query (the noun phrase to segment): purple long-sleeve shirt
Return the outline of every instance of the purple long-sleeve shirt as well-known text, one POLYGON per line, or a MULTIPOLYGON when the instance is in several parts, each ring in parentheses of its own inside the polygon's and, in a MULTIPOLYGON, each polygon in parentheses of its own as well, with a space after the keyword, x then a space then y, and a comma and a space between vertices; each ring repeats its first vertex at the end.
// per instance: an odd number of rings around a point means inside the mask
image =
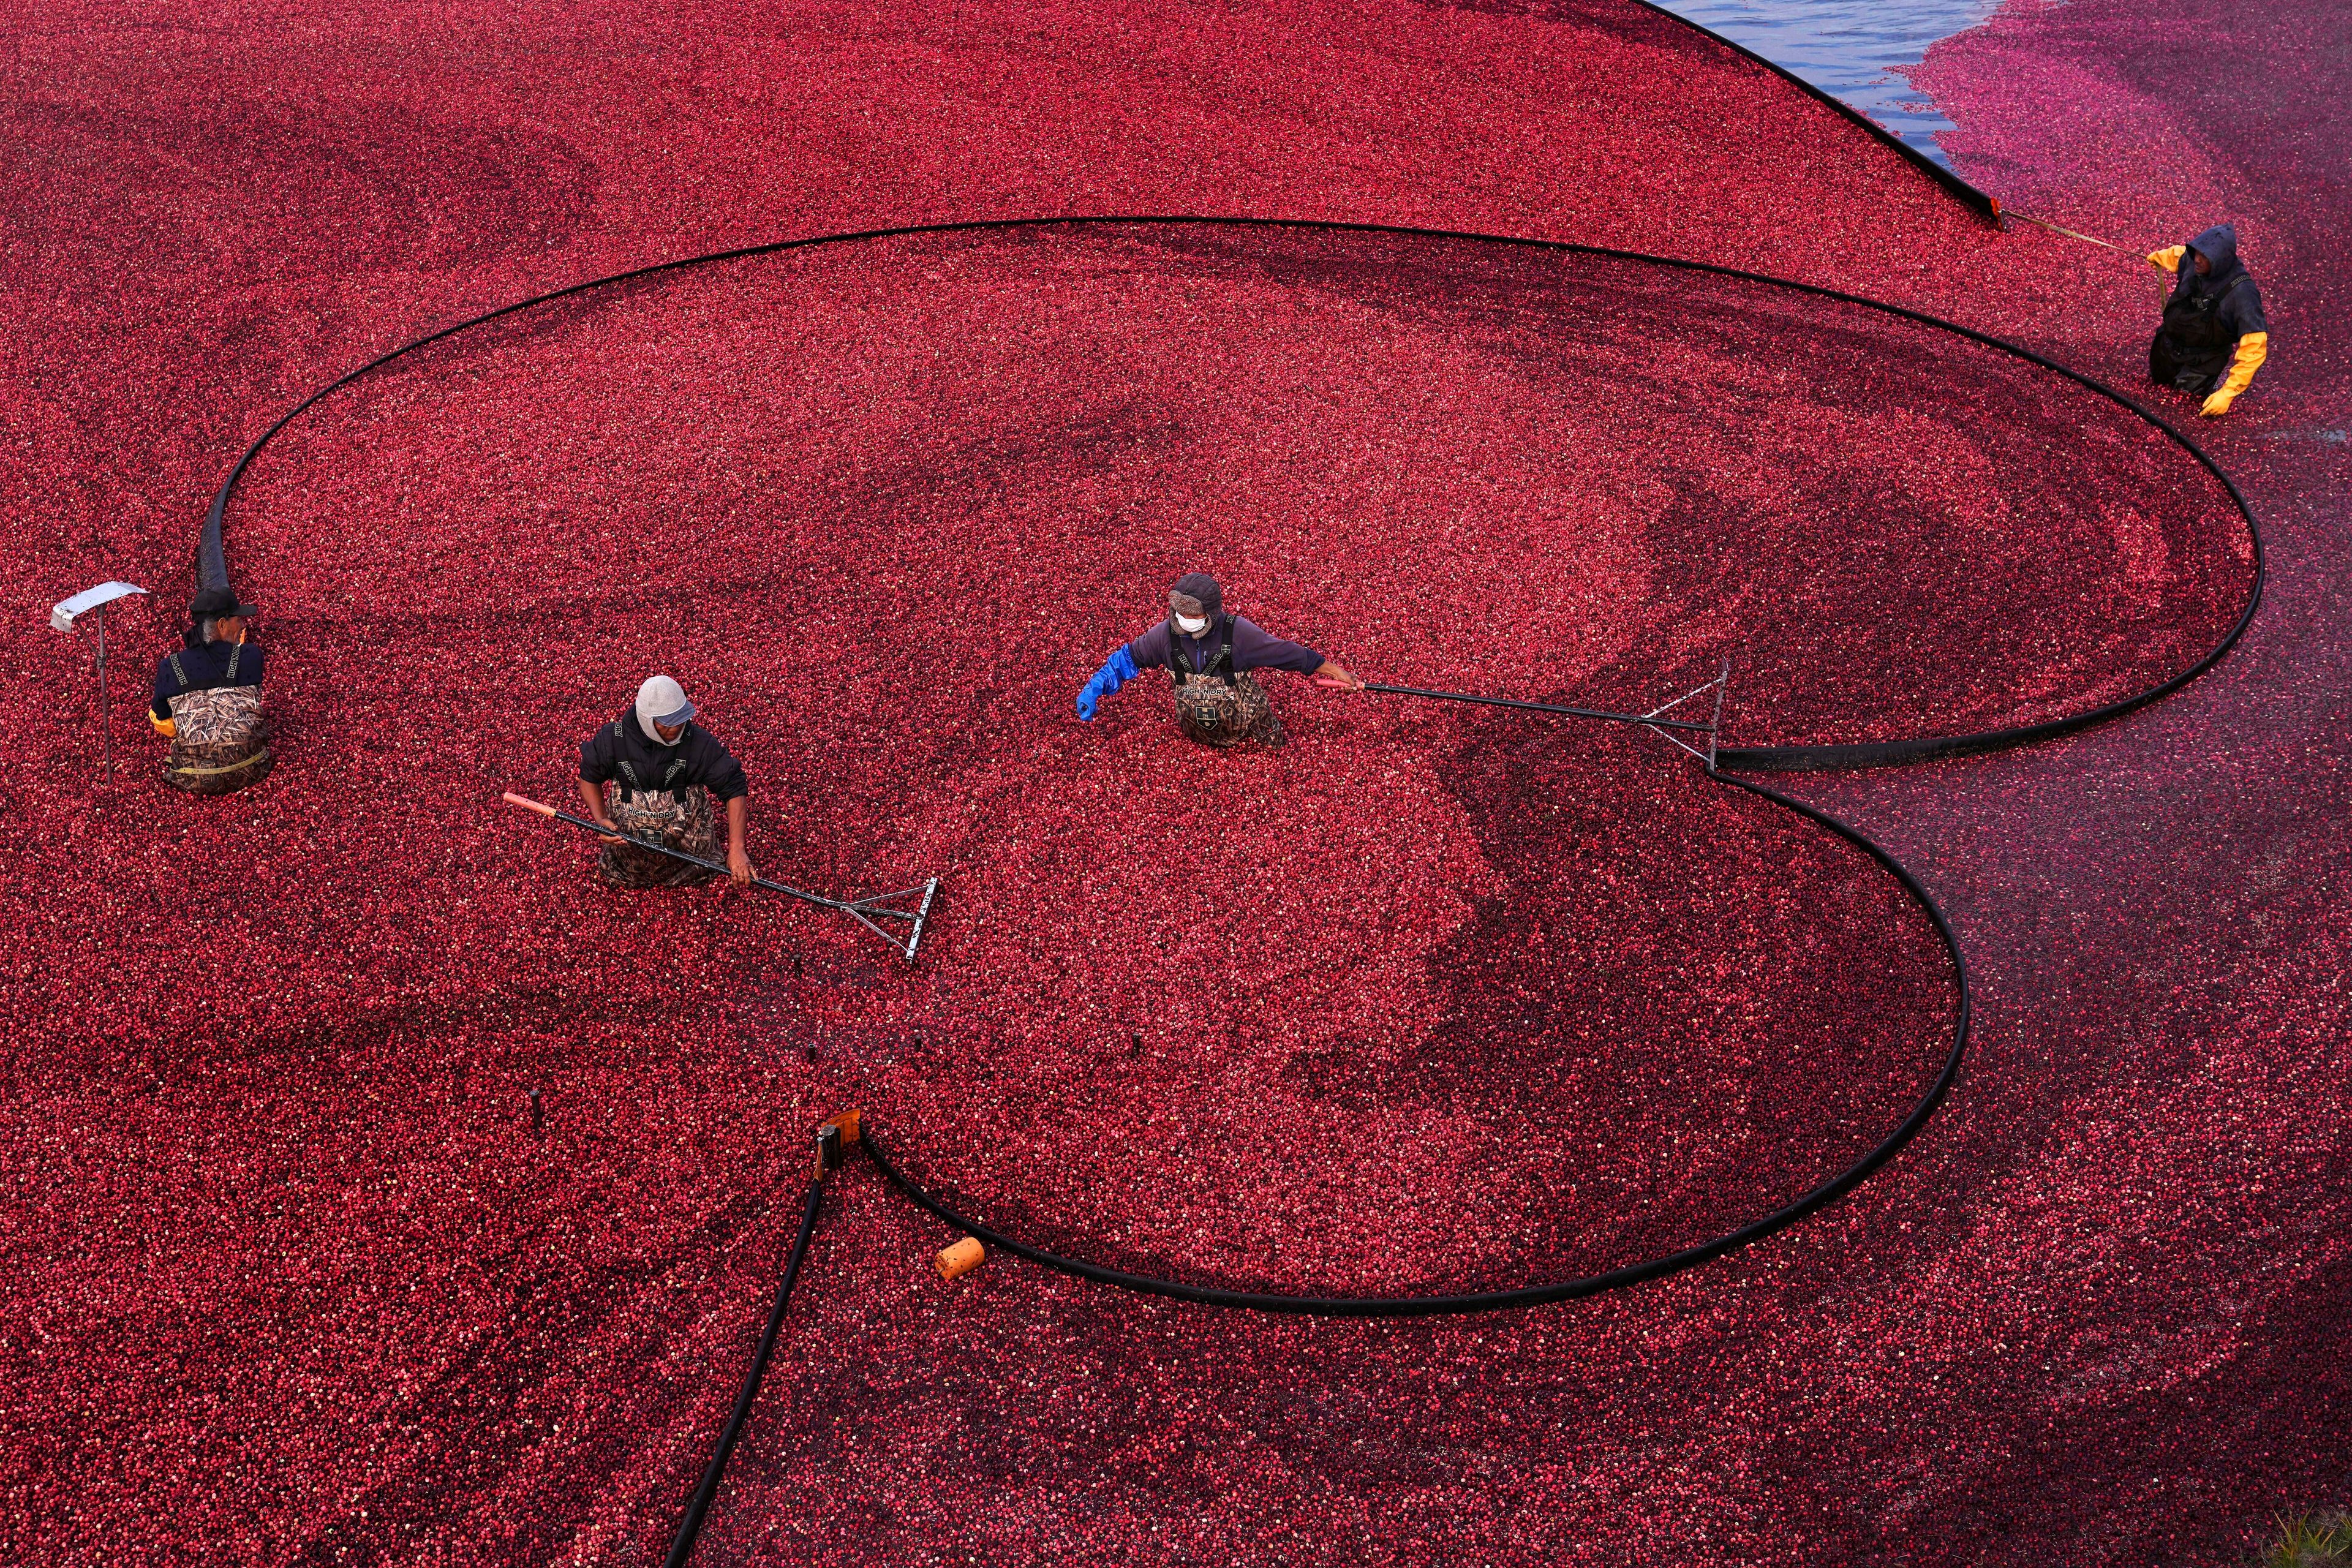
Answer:
MULTIPOLYGON (((1276 668, 1309 675, 1326 662, 1319 653, 1303 645, 1274 637, 1244 616, 1233 616, 1234 668, 1236 671, 1262 668, 1276 668)), ((1180 641, 1192 671, 1203 671, 1223 643, 1220 622, 1213 617, 1209 628, 1198 638, 1176 633, 1171 621, 1166 619, 1126 645, 1127 652, 1139 670, 1170 666, 1172 639, 1180 641)))

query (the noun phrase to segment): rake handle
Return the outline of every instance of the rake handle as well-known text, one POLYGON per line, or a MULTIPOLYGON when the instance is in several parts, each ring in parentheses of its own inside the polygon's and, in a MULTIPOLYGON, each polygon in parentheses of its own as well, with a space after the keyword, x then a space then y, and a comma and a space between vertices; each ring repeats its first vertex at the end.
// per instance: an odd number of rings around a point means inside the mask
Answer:
MULTIPOLYGON (((547 804, 510 792, 502 792, 502 799, 508 803, 604 837, 616 837, 629 845, 725 875, 731 875, 729 867, 656 842, 646 840, 566 812, 547 804)), ((848 908, 848 903, 755 876, 752 885, 824 908, 841 910, 848 908)))
POLYGON ((1455 692, 1414 688, 1369 681, 1365 689, 1370 691, 1499 707, 1669 729, 1711 731, 1714 726, 1697 721, 1658 719, 1641 715, 1455 692))

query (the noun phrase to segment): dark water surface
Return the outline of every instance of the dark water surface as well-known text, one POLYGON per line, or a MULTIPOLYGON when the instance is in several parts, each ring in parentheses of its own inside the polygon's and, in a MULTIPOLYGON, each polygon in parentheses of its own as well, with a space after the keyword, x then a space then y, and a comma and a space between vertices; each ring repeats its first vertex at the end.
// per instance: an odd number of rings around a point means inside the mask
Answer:
POLYGON ((1863 112, 1939 164, 1950 164, 1937 138, 1955 126, 1895 69, 1918 63, 1932 42, 1979 25, 1997 9, 1997 0, 1657 0, 1660 5, 1752 50, 1863 112))

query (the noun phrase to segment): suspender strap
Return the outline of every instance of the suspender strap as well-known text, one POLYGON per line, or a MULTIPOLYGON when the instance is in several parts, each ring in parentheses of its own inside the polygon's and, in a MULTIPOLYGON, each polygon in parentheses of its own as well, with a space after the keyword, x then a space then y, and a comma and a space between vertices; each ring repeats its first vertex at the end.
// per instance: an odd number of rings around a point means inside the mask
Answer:
MULTIPOLYGON (((215 686, 236 685, 239 668, 243 644, 232 646, 224 671, 219 679, 209 684, 215 686)), ((191 680, 183 660, 184 649, 169 655, 167 661, 182 693, 191 689, 191 680)))
POLYGON ((1234 664, 1234 617, 1228 615, 1220 616, 1221 647, 1199 671, 1192 670, 1182 647, 1182 635, 1176 626, 1171 616, 1170 623, 1170 667, 1174 683, 1181 686, 1189 679, 1220 679, 1230 687, 1237 683, 1234 664))
POLYGON ((647 794, 671 790, 681 773, 687 771, 688 763, 682 758, 672 762, 663 775, 659 786, 648 786, 643 782, 632 763, 625 759, 619 760, 615 766, 626 777, 627 786, 624 792, 625 798, 633 798, 635 795, 642 793, 647 794))

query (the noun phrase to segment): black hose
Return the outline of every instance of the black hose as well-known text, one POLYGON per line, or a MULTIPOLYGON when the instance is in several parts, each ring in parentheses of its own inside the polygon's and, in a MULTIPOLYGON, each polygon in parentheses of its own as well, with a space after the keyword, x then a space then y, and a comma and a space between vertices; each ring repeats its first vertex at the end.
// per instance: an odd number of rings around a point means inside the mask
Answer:
POLYGON ((788 1258, 767 1322, 751 1363, 716 1448, 677 1531, 666 1560, 666 1568, 685 1568, 760 1388, 761 1383, 776 1344, 791 1295, 816 1224, 825 1184, 822 1174, 809 1184, 799 1230, 788 1258))
POLYGON ((2084 712, 2021 728, 1915 740, 1788 747, 1721 748, 1723 765, 1757 770, 1876 765, 1989 750, 2058 736, 2106 721, 2168 695, 2219 663, 2250 625, 2262 596, 2264 571, 2262 540, 2252 508, 2235 484, 2194 441, 2132 397, 2092 377, 2007 340, 1930 314, 1828 288, 1710 263, 1573 242, 1362 222, 1183 215, 1074 215, 1056 216, 971 220, 845 232, 761 243, 643 266, 526 298, 446 326, 371 359, 309 395, 268 426, 238 458, 212 500, 198 540, 199 583, 206 588, 229 585, 224 538, 226 508, 242 476, 272 439, 298 416, 343 386, 415 351, 490 321, 599 289, 699 267, 827 245, 913 237, 1066 226, 1199 226, 1361 234, 1507 246, 1647 264, 1769 286, 1880 312, 1951 333, 2049 370, 2114 403, 2163 433, 2221 482, 2244 520, 2253 549, 2254 579, 2244 609, 2219 643, 2189 667, 2155 687, 2084 712))
POLYGON ((860 1141, 884 1175, 920 1206, 961 1232, 1040 1266, 1123 1289, 1214 1306, 1281 1313, 1353 1318, 1400 1318, 1460 1314, 1530 1307, 1580 1298, 1665 1277, 1737 1250, 1782 1229, 1851 1193, 1912 1140, 1946 1100, 1962 1066, 1969 1033, 1972 1002, 1966 959, 1946 915, 1916 878, 1888 851, 1854 827, 1830 814, 1757 783, 1717 773, 1709 775, 1822 825, 1864 850, 1894 876, 1909 897, 1927 913, 1953 965, 1958 993, 1951 1043, 1937 1075, 1898 1126, 1853 1163, 1779 1208, 1748 1224, 1692 1247, 1601 1274, 1486 1292, 1407 1297, 1324 1297, 1231 1289, 1120 1270, 1028 1244, 955 1210, 907 1175, 875 1138, 871 1116, 863 1121, 860 1141))

